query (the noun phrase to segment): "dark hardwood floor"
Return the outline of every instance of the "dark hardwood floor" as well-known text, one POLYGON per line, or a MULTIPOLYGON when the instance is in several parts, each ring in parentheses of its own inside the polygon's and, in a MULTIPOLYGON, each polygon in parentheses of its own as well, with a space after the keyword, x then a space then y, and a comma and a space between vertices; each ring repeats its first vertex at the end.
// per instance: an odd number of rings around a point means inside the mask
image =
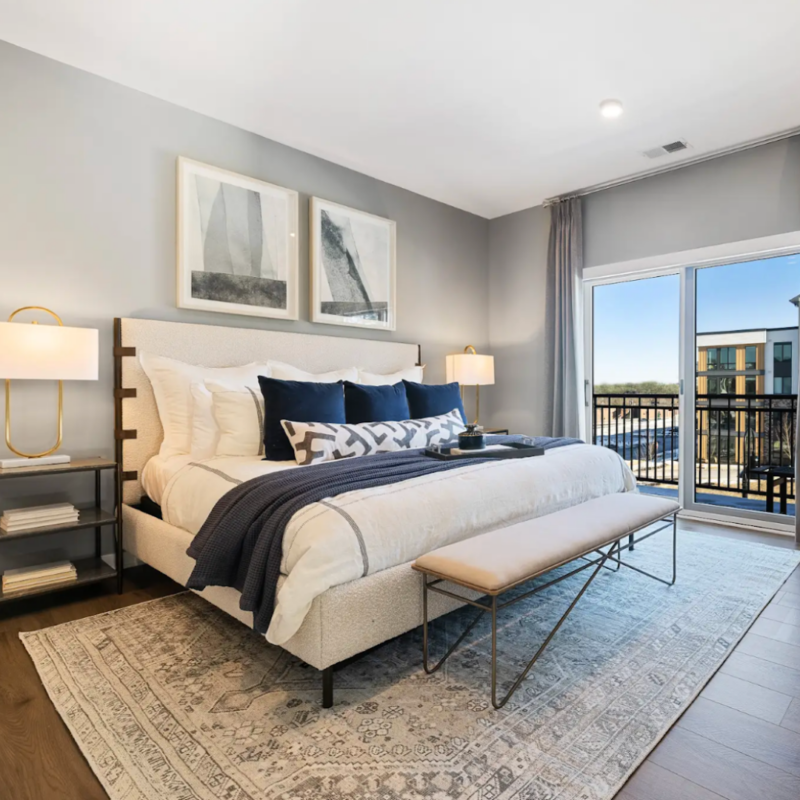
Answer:
MULTIPOLYGON (((618 800, 796 800, 800 797, 800 571, 798 567, 702 693, 617 795, 618 800)), ((18 636, 18 632, 38 629, 174 593, 182 588, 146 566, 126 571, 125 593, 119 596, 103 585, 20 602, 18 609, 9 604, 0 611, 0 800, 103 800, 107 797, 52 705, 18 636)), ((703 532, 757 540, 790 547, 790 540, 703 526, 703 532)))
POLYGON ((182 587, 149 567, 143 566, 125 571, 125 593, 117 595, 112 582, 5 604, 0 611, 0 800, 107 800, 107 795, 84 758, 48 697, 33 665, 18 636, 20 632, 40 629, 181 591, 182 587))

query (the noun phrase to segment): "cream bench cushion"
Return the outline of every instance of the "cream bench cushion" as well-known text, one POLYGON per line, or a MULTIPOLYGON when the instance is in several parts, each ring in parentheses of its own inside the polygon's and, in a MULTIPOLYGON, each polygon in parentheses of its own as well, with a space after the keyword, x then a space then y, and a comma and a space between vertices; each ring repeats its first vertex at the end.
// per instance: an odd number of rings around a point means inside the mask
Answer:
POLYGON ((499 594, 513 586, 597 549, 678 511, 680 507, 678 503, 668 499, 634 493, 608 495, 540 517, 531 519, 434 550, 417 559, 413 566, 418 570, 491 595, 499 594))

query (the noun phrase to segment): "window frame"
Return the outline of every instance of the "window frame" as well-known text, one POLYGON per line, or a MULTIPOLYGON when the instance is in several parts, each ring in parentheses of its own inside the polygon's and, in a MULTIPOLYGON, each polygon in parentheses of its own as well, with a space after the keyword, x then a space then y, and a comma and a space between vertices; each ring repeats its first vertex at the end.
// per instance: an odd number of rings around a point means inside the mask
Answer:
POLYGON ((720 347, 719 363, 719 370, 732 371, 736 370, 736 352, 737 348, 733 347, 720 347), (733 358, 732 365, 730 360, 731 354, 733 358))
POLYGON ((773 381, 773 395, 786 396, 792 395, 792 380, 791 376, 774 376, 773 381), (778 390, 778 385, 780 381, 781 390, 778 390))
POLYGON ((774 363, 791 363, 793 355, 792 350, 792 342, 775 342, 773 345, 773 357, 774 363), (788 358, 787 355, 787 348, 788 350, 788 358))
MULTIPOLYGON (((679 274, 681 281, 680 336, 680 368, 685 384, 685 391, 681 391, 679 404, 682 419, 695 421, 695 401, 700 392, 698 383, 689 372, 689 366, 697 359, 699 331, 695 327, 695 293, 697 274, 705 268, 800 254, 800 229, 786 233, 614 262, 607 262, 585 267, 582 276, 584 290, 582 294, 584 323, 583 330, 584 340, 583 359, 585 387, 592 387, 594 378, 592 292, 597 286, 671 274, 679 274)), ((795 520, 764 512, 712 506, 695 494, 694 470, 690 467, 681 471, 679 494, 683 517, 722 522, 741 521, 747 525, 795 537, 795 520)), ((685 464, 695 465, 697 455, 696 423, 680 426, 680 452, 685 464)), ((592 430, 593 406, 587 401, 582 422, 588 430, 592 430)), ((760 369, 769 371, 770 361, 766 360, 760 369)))

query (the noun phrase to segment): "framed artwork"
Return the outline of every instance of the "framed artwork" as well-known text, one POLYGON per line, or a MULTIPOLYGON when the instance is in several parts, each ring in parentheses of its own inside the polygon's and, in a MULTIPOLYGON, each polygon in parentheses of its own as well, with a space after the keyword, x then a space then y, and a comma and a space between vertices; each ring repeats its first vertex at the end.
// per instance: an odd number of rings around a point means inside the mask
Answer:
POLYGON ((310 203, 311 320, 317 322, 383 330, 396 330, 396 225, 393 221, 320 199, 312 196, 310 203))
POLYGON ((298 192, 180 157, 178 163, 177 304, 181 308, 294 320, 298 318, 298 192))

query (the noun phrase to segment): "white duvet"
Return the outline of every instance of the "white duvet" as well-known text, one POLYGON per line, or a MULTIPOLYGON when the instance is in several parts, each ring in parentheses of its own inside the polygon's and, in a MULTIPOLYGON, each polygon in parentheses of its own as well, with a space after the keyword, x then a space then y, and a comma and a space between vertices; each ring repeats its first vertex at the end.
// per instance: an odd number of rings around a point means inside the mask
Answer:
MULTIPOLYGON (((408 562, 432 549, 528 518, 544 515, 603 495, 635 490, 637 482, 627 466, 613 450, 591 445, 574 445, 547 451, 544 456, 476 464, 383 487, 354 491, 309 505, 293 516, 285 532, 281 570, 286 577, 279 591, 267 639, 277 645, 287 641, 300 627, 315 597, 334 586, 408 562)), ((236 484, 254 477, 285 469, 315 469, 314 465, 300 468, 292 462, 269 463, 251 456, 186 463, 172 474, 162 492, 161 503, 164 520, 196 535, 218 499, 236 484)))

